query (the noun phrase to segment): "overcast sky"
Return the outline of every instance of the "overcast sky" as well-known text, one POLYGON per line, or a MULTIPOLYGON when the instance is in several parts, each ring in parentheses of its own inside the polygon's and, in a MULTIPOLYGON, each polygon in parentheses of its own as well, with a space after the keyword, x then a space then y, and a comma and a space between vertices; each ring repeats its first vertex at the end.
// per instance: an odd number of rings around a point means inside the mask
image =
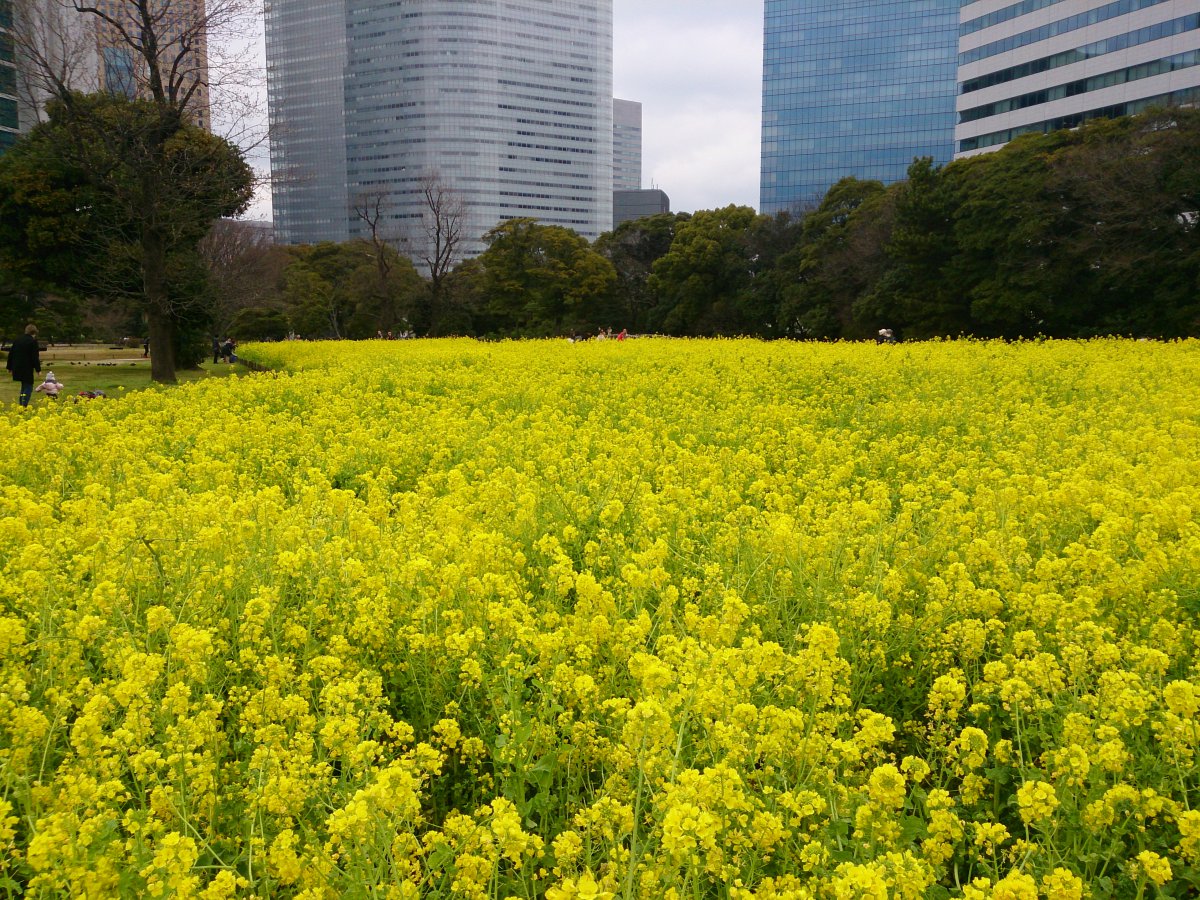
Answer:
MULTIPOLYGON (((759 187, 763 0, 614 0, 614 96, 643 103, 643 187, 659 187, 670 196, 673 211, 692 211, 739 204, 757 207, 759 187)), ((269 189, 265 188, 247 216, 262 219, 270 217, 269 189)), ((265 151, 254 155, 259 168, 267 165, 265 151)))
POLYGON ((659 187, 669 195, 675 212, 715 208, 734 203, 757 207, 759 190, 763 13, 763 0, 614 0, 614 95, 643 103, 643 187, 659 187))

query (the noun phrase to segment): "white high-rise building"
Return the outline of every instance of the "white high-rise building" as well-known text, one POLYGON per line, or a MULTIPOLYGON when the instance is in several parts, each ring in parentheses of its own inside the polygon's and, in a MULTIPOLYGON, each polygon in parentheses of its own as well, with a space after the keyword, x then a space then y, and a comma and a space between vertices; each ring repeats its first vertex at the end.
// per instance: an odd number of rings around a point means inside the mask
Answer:
POLYGON ((1020 134, 1074 127, 1090 119, 1133 114, 1155 105, 1195 104, 1200 98, 1200 0, 974 0, 961 6, 957 106, 956 155, 965 156, 997 148, 1020 134))
POLYGON ((384 235, 401 239, 421 225, 424 183, 432 176, 460 195, 466 206, 467 255, 481 251, 481 235, 503 221, 523 217, 570 228, 591 239, 609 228, 612 218, 613 138, 612 85, 612 0, 266 0, 266 36, 276 234, 283 243, 304 243, 363 235, 366 226, 353 210, 366 202, 379 211, 384 235))

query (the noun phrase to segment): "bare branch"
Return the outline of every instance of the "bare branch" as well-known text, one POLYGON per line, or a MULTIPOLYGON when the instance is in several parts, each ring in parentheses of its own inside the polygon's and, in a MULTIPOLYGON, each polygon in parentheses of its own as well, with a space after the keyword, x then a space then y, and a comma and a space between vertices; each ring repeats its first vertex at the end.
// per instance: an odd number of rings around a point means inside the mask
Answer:
POLYGON ((19 25, 12 33, 17 45, 23 105, 40 120, 45 103, 54 96, 69 102, 70 91, 91 92, 102 89, 150 99, 175 111, 177 116, 216 131, 247 152, 266 142, 266 120, 263 97, 264 74, 255 51, 261 28, 261 2, 250 0, 13 0, 13 13, 19 25))
POLYGON ((94 33, 77 15, 70 0, 14 0, 13 11, 16 27, 11 33, 15 45, 20 97, 27 114, 31 114, 39 121, 44 120, 44 104, 51 98, 68 99, 71 90, 93 91, 99 89, 99 67, 94 33))
POLYGON ((422 229, 424 240, 416 255, 423 262, 430 281, 436 291, 440 289, 442 281, 458 261, 463 239, 463 232, 467 216, 467 206, 462 194, 447 185, 437 172, 431 171, 424 174, 420 180, 421 214, 422 229))
POLYGON ((212 310, 216 332, 229 331, 237 312, 252 307, 273 308, 278 306, 276 284, 281 280, 287 257, 285 250, 274 246, 269 229, 250 223, 221 219, 216 222, 197 248, 204 262, 215 297, 215 306, 212 310))

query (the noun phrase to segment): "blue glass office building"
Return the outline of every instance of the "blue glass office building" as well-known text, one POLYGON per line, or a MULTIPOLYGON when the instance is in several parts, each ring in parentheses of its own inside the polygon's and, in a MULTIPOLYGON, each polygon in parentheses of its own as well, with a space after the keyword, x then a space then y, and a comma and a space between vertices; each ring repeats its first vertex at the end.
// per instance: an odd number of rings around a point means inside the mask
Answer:
POLYGON ((800 209, 818 202, 830 186, 846 175, 891 182, 902 179, 914 156, 931 156, 941 164, 953 157, 960 0, 765 0, 762 153, 760 211, 767 213, 800 209))

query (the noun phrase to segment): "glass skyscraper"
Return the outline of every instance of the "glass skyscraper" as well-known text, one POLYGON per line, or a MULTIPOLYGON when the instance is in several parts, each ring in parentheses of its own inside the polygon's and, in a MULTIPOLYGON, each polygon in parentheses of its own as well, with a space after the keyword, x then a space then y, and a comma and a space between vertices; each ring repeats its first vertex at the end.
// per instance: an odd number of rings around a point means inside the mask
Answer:
POLYGON ((760 211, 770 214, 817 204, 829 187, 845 176, 893 182, 902 179, 915 156, 930 156, 940 164, 953 158, 960 0, 765 0, 762 151, 760 211))
POLYGON ((383 198, 384 234, 402 238, 421 223, 423 179, 434 176, 461 195, 467 207, 468 254, 480 250, 479 236, 498 223, 521 216, 568 227, 592 239, 611 227, 613 160, 612 67, 612 0, 541 0, 533 5, 505 0, 267 0, 266 33, 276 234, 286 244, 341 239, 362 234, 365 227, 352 210, 364 199, 383 198))
POLYGON ((265 28, 273 194, 274 231, 279 242, 295 244, 348 240, 349 234, 345 124, 344 82, 347 68, 346 10, 343 0, 267 0, 265 7, 265 28))

